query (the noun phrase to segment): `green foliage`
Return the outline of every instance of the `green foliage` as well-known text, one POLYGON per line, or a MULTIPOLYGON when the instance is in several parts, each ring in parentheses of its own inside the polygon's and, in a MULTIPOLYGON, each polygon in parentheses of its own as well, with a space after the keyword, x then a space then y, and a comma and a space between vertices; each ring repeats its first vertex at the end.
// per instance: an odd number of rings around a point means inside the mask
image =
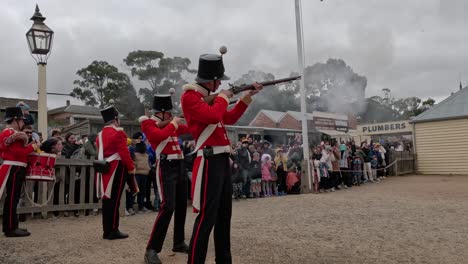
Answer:
POLYGON ((77 75, 81 78, 74 81, 75 88, 72 93, 72 96, 85 102, 86 105, 93 106, 98 106, 101 108, 108 104, 110 99, 112 99, 118 96, 128 84, 129 80, 128 76, 124 73, 119 72, 117 68, 105 61, 93 61, 90 65, 77 71, 77 75))
POLYGON ((143 107, 137 96, 134 88, 128 75, 117 70, 119 69, 105 61, 93 61, 90 65, 77 71, 77 75, 81 78, 74 81, 75 88, 72 93, 72 96, 80 100, 84 101, 86 105, 102 108, 110 104, 110 99, 114 100, 116 106, 122 114, 123 114, 128 118, 133 118, 143 113, 143 107))
POLYGON ((407 120, 424 112, 435 104, 435 99, 429 98, 423 102, 420 98, 414 97, 402 98, 397 100, 390 95, 391 91, 387 88, 381 89, 384 93, 384 97, 374 96, 367 99, 367 105, 366 110, 360 115, 362 123, 384 122, 388 121, 407 120))
POLYGON ((190 61, 188 58, 177 57, 169 58, 165 58, 163 52, 153 51, 146 51, 138 50, 129 53, 127 57, 123 60, 128 67, 129 65, 132 76, 136 76, 139 80, 146 81, 150 87, 140 88, 139 95, 143 97, 143 100, 146 107, 150 107, 152 103, 154 94, 168 93, 169 88, 175 88, 175 94, 172 98, 177 108, 179 104, 180 98, 182 91, 182 85, 186 83, 182 76, 185 73, 196 73, 196 70, 189 69, 190 61))
POLYGON ((144 115, 144 107, 137 95, 135 90, 127 75, 128 81, 123 88, 125 89, 120 89, 120 93, 116 95, 114 100, 116 108, 129 120, 135 120, 142 115, 144 115))
POLYGON ((366 106, 365 110, 359 115, 360 119, 360 123, 367 123, 384 122, 391 121, 402 120, 401 115, 397 111, 392 108, 392 106, 384 103, 385 99, 378 96, 374 96, 366 99, 366 106))

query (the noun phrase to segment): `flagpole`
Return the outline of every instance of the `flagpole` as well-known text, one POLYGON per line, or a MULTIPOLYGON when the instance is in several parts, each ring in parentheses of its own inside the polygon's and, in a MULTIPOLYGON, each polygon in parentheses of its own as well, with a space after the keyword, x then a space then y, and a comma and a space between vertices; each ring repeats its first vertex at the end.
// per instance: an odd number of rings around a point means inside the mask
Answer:
POLYGON ((302 8, 300 0, 295 0, 296 27, 297 39, 298 63, 299 75, 303 76, 299 82, 300 94, 302 129, 302 135, 303 151, 304 159, 306 166, 305 170, 307 174, 308 184, 308 191, 312 193, 312 181, 311 177, 309 148, 308 135, 308 123, 306 103, 305 83, 304 56, 303 34, 302 25, 302 15, 301 8, 302 8))

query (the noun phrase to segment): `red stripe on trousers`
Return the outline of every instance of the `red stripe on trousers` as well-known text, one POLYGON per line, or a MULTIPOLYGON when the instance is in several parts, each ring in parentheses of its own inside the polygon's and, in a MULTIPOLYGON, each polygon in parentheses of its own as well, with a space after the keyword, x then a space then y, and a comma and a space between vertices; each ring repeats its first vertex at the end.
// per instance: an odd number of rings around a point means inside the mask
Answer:
POLYGON ((10 212, 9 227, 11 231, 13 229, 12 218, 13 217, 12 212, 13 202, 15 190, 15 187, 16 177, 19 167, 17 167, 14 174, 13 174, 12 191, 10 201, 10 212))
POLYGON ((156 226, 158 222, 164 211, 165 206, 165 200, 166 200, 164 196, 163 185, 161 169, 163 169, 160 167, 158 172, 159 176, 158 179, 160 183, 161 187, 161 192, 160 196, 162 201, 161 203, 160 210, 153 226, 149 241, 148 242, 147 247, 148 249, 153 238, 156 226))
MULTIPOLYGON (((207 189, 208 175, 208 162, 206 159, 204 166, 206 166, 205 169, 205 183, 203 195, 204 199, 202 207, 201 215, 200 219, 195 236, 193 241, 193 245, 191 251, 191 263, 193 264, 194 262, 194 258, 195 254, 196 244, 198 237, 201 225, 203 222, 205 214, 206 200, 207 189)), ((204 178, 200 179, 201 180, 204 178)))
POLYGON ((121 192, 122 188, 120 187, 122 187, 124 171, 125 167, 123 165, 122 167, 122 172, 121 174, 119 187, 117 195, 118 198, 115 203, 114 214, 113 228, 115 231, 116 225, 116 219, 118 210, 117 206, 119 203, 121 197, 122 191, 121 192))

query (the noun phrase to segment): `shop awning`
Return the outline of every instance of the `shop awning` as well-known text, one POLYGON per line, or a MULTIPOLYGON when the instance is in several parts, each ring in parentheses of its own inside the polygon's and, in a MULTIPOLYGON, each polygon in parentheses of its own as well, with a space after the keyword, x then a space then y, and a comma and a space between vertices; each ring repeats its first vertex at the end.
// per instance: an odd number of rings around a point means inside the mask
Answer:
POLYGON ((321 129, 317 130, 321 133, 328 135, 332 137, 347 137, 352 136, 347 133, 343 131, 331 130, 319 130, 321 129))

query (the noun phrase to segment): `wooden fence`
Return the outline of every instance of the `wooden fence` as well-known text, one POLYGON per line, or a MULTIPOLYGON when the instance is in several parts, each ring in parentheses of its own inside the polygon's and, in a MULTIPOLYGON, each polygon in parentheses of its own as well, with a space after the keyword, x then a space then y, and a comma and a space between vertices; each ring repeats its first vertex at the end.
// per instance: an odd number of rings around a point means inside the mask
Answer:
MULTIPOLYGON (((40 206, 35 205, 28 201, 25 192, 21 199, 23 203, 18 209, 19 214, 41 213, 42 217, 46 218, 49 213, 56 212, 61 215, 66 211, 78 211, 82 216, 86 210, 101 209, 101 202, 95 198, 95 175, 92 160, 66 159, 57 159, 56 164, 56 182, 54 187, 53 182, 49 183, 45 182, 37 182, 37 197, 32 197, 40 206)), ((408 151, 392 151, 387 153, 389 156, 389 165, 396 161, 394 165, 389 168, 389 175, 399 175, 415 173, 415 153, 408 151)), ((304 170, 301 185, 302 193, 306 193, 308 189, 307 174, 304 170)), ((30 196, 34 196, 32 186, 35 182, 28 181, 24 189, 30 196)), ((125 195, 122 195, 120 210, 120 215, 124 215, 125 199, 125 195)), ((3 211, 3 202, 6 195, 4 192, 0 205, 0 216, 3 211)))
POLYGON ((389 174, 392 175, 397 176, 407 174, 415 173, 416 171, 416 166, 415 164, 416 158, 415 154, 411 151, 398 151, 392 150, 387 153, 388 156, 389 154, 389 164, 391 164, 395 161, 395 164, 389 168, 389 174))
MULTIPOLYGON (((51 212, 57 212, 61 214, 66 211, 78 211, 82 216, 86 210, 98 209, 101 208, 101 203, 96 199, 95 188, 95 176, 94 169, 92 165, 92 160, 84 159, 57 159, 55 168, 56 170, 56 182, 42 182, 26 181, 21 199, 22 203, 18 208, 18 214, 22 214, 41 213, 44 218, 51 212), (40 206, 35 205, 30 202, 26 195, 27 195, 40 206), (32 191, 35 183, 37 183, 37 192, 32 191)), ((122 195, 121 208, 125 206, 125 195, 122 195)), ((5 192, 0 203, 0 208, 3 207, 3 201, 6 195, 5 192)), ((1 208, 0 214, 4 211, 1 208)), ((123 214, 123 209, 120 213, 123 214)))

